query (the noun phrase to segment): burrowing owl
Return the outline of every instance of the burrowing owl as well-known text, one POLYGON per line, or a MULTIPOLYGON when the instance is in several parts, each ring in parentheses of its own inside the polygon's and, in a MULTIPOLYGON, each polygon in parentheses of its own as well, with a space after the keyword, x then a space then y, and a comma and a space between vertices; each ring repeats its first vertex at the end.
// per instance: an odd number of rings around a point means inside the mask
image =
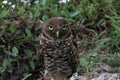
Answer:
POLYGON ((42 60, 44 64, 44 68, 48 71, 48 75, 53 78, 55 79, 53 80, 65 80, 69 79, 69 78, 76 70, 78 62, 78 54, 76 49, 77 45, 76 47, 75 43, 73 39, 73 36, 70 25, 69 24, 66 20, 62 18, 58 18, 54 17, 54 18, 49 19, 43 27, 42 33, 41 36, 42 40, 40 42, 40 50, 39 48, 40 55, 41 59, 42 57, 41 62, 42 60))

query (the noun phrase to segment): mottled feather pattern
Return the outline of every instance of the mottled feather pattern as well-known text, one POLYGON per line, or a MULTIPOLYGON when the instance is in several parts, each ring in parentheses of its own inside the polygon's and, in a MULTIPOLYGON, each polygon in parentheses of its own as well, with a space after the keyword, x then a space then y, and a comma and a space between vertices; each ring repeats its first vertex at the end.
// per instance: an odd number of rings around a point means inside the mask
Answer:
POLYGON ((61 18, 51 18, 45 25, 43 28, 43 31, 41 35, 42 39, 40 42, 40 47, 39 51, 42 59, 40 59, 44 66, 43 66, 46 71, 47 69, 49 77, 51 77, 55 80, 69 80, 69 79, 74 72, 76 72, 76 69, 79 62, 78 63, 78 59, 77 46, 73 44, 75 43, 73 39, 73 34, 72 34, 70 26, 67 25, 69 25, 66 20, 65 20, 61 18), (53 32, 56 33, 57 31, 61 31, 60 34, 60 38, 53 37, 55 36, 55 34, 52 35, 51 32, 53 33, 53 32), (53 31, 48 29, 49 26, 51 26, 55 29, 53 31), (66 26, 66 30, 62 30, 63 25, 64 26, 66 26))
POLYGON ((47 68, 49 70, 51 66, 51 68, 55 67, 56 70, 58 68, 61 69, 61 65, 64 66, 69 66, 68 61, 67 54, 68 56, 70 49, 71 51, 70 47, 70 43, 69 45, 65 42, 53 42, 55 43, 52 42, 50 43, 45 43, 44 47, 43 48, 43 52, 42 52, 44 56, 44 61, 46 62, 44 62, 46 66, 46 70, 47 68), (65 65, 62 65, 63 64, 65 65))

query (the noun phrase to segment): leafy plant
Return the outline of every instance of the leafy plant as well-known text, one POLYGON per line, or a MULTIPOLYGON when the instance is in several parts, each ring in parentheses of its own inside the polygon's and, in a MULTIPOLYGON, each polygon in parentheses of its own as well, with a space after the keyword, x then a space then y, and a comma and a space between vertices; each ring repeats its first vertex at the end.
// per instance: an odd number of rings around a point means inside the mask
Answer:
POLYGON ((33 74, 26 73, 24 75, 23 73, 23 78, 20 80, 28 80, 26 79, 32 75, 33 74))
MULTIPOLYGON (((62 17, 69 21, 70 22, 72 27, 76 26, 76 25, 79 21, 84 20, 84 22, 85 28, 89 28, 95 31, 96 33, 93 38, 90 36, 92 38, 90 42, 89 38, 89 33, 88 35, 87 33, 84 40, 80 40, 80 46, 84 46, 83 50, 84 52, 79 56, 83 55, 80 59, 80 64, 78 68, 78 72, 80 72, 80 74, 86 73, 92 71, 97 67, 99 62, 102 58, 100 55, 105 51, 104 55, 106 55, 105 53, 109 54, 111 55, 108 64, 113 67, 119 67, 119 57, 116 53, 120 53, 120 12, 119 7, 120 1, 118 0, 117 1, 113 0, 70 0, 70 2, 66 1, 68 2, 61 4, 56 0, 40 0, 37 4, 32 0, 28 1, 27 3, 21 2, 18 0, 10 0, 12 4, 10 5, 6 4, 7 5, 3 5, 3 1, 1 0, 0 3, 0 13, 1 11, 0 18, 0 74, 0 78, 4 80, 8 80, 12 78, 17 75, 18 72, 20 74, 19 79, 25 80, 29 78, 32 80, 37 78, 36 75, 39 75, 39 68, 38 70, 39 65, 38 64, 40 63, 38 58, 39 58, 37 50, 38 44, 39 46, 39 41, 41 38, 40 34, 41 32, 41 28, 43 25, 49 18, 54 17, 62 17), (11 8, 11 7, 14 3, 16 5, 15 9, 11 8)), ((81 28, 81 25, 78 26, 81 28)), ((81 30, 77 33, 81 32, 81 30)), ((82 31, 85 33, 87 32, 82 31)))
POLYGON ((114 67, 119 67, 120 65, 120 55, 116 53, 116 54, 110 56, 110 57, 107 63, 111 66, 114 67))

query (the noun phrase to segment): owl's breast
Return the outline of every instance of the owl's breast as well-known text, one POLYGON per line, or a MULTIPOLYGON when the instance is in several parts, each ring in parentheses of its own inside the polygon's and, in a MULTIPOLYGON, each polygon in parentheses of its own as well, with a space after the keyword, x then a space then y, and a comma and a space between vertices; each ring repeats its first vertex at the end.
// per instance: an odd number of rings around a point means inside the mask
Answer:
POLYGON ((44 61, 45 67, 46 69, 51 72, 62 71, 63 73, 68 72, 66 73, 71 72, 71 68, 67 57, 67 54, 68 56, 71 50, 71 46, 69 42, 52 42, 50 43, 45 43, 45 46, 44 44, 43 49, 44 61))

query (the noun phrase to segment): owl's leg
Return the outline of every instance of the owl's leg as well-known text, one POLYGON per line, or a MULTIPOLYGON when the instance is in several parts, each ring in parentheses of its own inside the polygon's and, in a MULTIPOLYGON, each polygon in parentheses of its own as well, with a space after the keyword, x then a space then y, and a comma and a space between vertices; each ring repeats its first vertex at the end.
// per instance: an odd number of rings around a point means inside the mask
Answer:
POLYGON ((41 80, 55 80, 47 70, 44 70, 44 79, 41 80))

